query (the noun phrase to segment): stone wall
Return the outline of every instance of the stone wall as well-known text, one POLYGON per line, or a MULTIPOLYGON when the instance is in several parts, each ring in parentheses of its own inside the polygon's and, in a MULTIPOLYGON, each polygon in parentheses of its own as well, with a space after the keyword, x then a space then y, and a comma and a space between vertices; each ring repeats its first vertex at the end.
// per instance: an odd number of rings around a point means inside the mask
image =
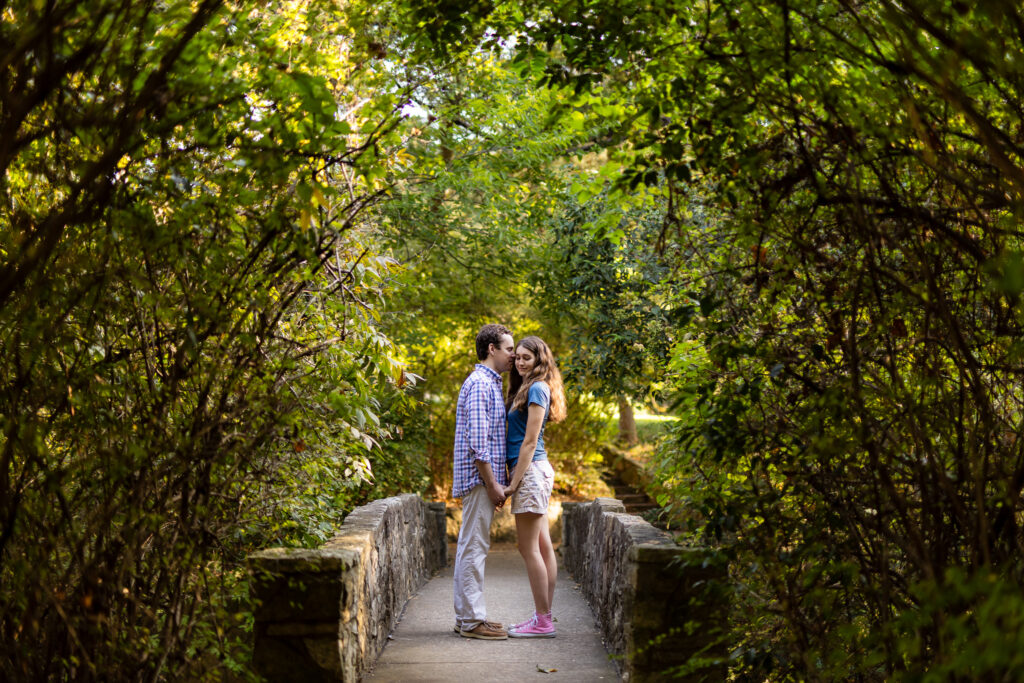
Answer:
POLYGON ((249 556, 249 565, 253 578, 255 625, 254 669, 269 681, 355 681, 371 666, 383 648, 409 597, 436 571, 447 565, 444 503, 426 503, 416 495, 408 494, 375 501, 352 511, 345 520, 340 533, 319 549, 268 549, 249 556))
MULTIPOLYGON (((564 564, 592 606, 609 651, 618 657, 624 681, 664 680, 666 670, 685 664, 692 656, 712 658, 724 656, 721 646, 712 645, 727 624, 728 604, 725 567, 719 565, 707 550, 678 547, 670 535, 657 529, 638 516, 626 514, 621 501, 599 497, 591 503, 563 503, 562 552, 564 564)), ((700 681, 724 681, 724 666, 704 664, 679 680, 700 681)))

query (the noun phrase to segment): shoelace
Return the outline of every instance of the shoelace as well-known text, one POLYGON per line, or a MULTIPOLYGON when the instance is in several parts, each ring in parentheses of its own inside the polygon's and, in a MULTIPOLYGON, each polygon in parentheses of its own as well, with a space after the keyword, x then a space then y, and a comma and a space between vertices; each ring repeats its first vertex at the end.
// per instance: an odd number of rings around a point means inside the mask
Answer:
POLYGON ((537 624, 537 618, 536 613, 535 615, 525 622, 524 622, 513 627, 513 630, 517 631, 523 629, 529 628, 537 624))
POLYGON ((512 628, 516 630, 522 628, 527 627, 535 623, 537 617, 535 613, 532 617, 524 621, 514 625, 512 628))

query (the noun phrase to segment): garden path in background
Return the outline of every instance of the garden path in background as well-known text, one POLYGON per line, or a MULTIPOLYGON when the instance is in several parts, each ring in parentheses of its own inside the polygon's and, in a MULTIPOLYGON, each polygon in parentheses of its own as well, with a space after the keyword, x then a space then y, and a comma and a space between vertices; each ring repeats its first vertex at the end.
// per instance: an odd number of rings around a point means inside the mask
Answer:
MULTIPOLYGON (((619 676, 605 649, 593 613, 573 581, 560 565, 553 608, 558 636, 552 639, 510 639, 502 641, 484 641, 461 637, 453 631, 454 615, 452 603, 454 546, 450 546, 448 567, 430 580, 411 598, 399 623, 373 669, 361 680, 374 682, 540 680, 556 683, 560 681, 619 681, 619 676)), ((485 590, 489 618, 507 625, 525 620, 532 614, 532 599, 523 561, 513 544, 492 544, 486 567, 485 590)))

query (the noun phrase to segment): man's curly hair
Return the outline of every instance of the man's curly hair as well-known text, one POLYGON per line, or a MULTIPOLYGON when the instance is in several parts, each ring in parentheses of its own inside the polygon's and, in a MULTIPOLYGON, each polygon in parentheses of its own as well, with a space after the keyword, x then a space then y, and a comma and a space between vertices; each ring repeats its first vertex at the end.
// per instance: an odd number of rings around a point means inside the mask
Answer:
POLYGON ((488 357, 489 345, 500 346, 501 338, 505 335, 511 335, 511 330, 504 325, 496 324, 487 324, 481 328, 476 337, 476 347, 477 355, 479 360, 484 360, 488 357))

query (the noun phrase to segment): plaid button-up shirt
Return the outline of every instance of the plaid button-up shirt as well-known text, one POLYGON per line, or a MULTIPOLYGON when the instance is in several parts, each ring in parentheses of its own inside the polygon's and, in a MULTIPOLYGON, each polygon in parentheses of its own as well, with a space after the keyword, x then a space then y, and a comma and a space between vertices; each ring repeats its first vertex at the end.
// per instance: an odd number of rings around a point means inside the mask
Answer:
POLYGON ((504 487, 508 483, 505 465, 506 433, 506 417, 502 393, 502 379, 499 373, 484 365, 478 364, 462 385, 457 405, 454 450, 454 466, 453 497, 459 498, 483 482, 474 463, 478 460, 489 461, 497 483, 504 487))

